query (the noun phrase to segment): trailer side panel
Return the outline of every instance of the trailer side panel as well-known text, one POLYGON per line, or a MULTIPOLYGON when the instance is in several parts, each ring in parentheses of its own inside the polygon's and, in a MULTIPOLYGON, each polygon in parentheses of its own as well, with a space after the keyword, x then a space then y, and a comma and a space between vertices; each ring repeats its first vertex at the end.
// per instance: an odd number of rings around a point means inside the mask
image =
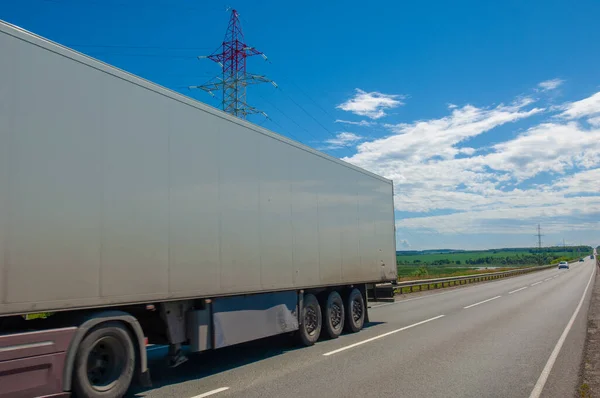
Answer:
POLYGON ((4 270, 0 315, 198 297, 210 297, 390 280, 396 276, 394 230, 391 182, 102 63, 0 22, 0 47, 3 52, 0 68, 0 128, 0 150, 5 156, 0 157, 0 270, 4 270))

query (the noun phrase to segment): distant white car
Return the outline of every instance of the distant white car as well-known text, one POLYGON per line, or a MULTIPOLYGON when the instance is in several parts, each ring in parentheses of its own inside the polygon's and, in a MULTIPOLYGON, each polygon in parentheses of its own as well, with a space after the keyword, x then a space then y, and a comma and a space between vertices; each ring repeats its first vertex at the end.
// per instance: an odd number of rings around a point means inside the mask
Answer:
POLYGON ((564 261, 561 261, 558 265, 558 269, 564 269, 562 268, 569 269, 569 265, 568 262, 564 261))

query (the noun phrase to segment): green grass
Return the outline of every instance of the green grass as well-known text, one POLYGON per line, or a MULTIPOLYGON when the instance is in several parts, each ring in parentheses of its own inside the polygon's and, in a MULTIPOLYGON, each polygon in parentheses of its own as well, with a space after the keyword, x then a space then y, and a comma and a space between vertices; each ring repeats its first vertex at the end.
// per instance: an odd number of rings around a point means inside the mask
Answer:
POLYGON ((473 268, 440 267, 424 267, 402 266, 398 266, 398 275, 399 281, 405 281, 422 279, 439 278, 458 276, 462 276, 475 275, 483 273, 499 272, 514 269, 514 267, 509 268, 505 268, 481 269, 477 267, 473 268))
POLYGON ((397 257, 398 275, 401 280, 405 280, 468 275, 478 272, 491 272, 503 269, 509 269, 532 266, 540 264, 555 264, 561 261, 571 261, 591 254, 591 248, 583 247, 568 248, 556 247, 543 249, 543 253, 537 253, 536 249, 525 248, 521 249, 505 249, 474 251, 453 251, 398 252, 397 257))
MULTIPOLYGON (((437 260, 441 260, 448 259, 454 262, 459 261, 463 263, 467 260, 476 260, 480 258, 492 257, 496 258, 505 257, 503 258, 509 257, 535 255, 535 253, 531 253, 530 251, 526 250, 516 252, 512 251, 505 251, 500 250, 496 251, 471 251, 451 253, 427 254, 404 255, 404 254, 397 255, 397 260, 413 263, 417 260, 422 263, 431 263, 437 260)), ((558 256, 570 256, 574 253, 571 251, 565 251, 561 252, 553 252, 558 256)))
POLYGON ((579 393, 580 397, 585 398, 591 398, 590 387, 587 383, 583 383, 580 387, 579 389, 579 393))
MULTIPOLYGON (((446 267, 442 266, 438 267, 430 266, 432 267, 427 267, 427 271, 428 275, 433 276, 437 276, 456 273, 459 272, 464 272, 474 269, 472 268, 466 268, 446 267)), ((412 276, 418 268, 411 266, 398 266, 398 277, 405 277, 412 276)))
POLYGON ((414 262, 414 260, 420 260, 420 262, 431 262, 444 259, 450 259, 453 261, 460 261, 464 262, 468 259, 475 259, 487 257, 501 257, 521 255, 526 255, 531 254, 527 251, 519 252, 505 252, 501 251, 495 252, 467 252, 449 253, 431 254, 409 255, 397 255, 398 259, 414 262))
POLYGON ((545 249, 539 254, 536 249, 500 249, 494 250, 472 251, 440 252, 401 252, 397 253, 397 262, 398 266, 417 266, 455 267, 518 266, 534 265, 540 263, 548 264, 557 259, 575 259, 581 256, 585 256, 591 254, 591 248, 583 247, 577 248, 568 248, 564 250, 561 248, 553 248, 545 249))

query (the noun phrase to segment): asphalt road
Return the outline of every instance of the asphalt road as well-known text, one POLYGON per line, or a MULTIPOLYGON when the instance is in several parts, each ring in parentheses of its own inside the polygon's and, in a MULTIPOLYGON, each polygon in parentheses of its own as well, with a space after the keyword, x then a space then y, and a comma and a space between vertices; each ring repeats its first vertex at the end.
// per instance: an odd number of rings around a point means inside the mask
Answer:
POLYGON ((371 324, 360 333, 344 335, 335 340, 322 341, 310 348, 297 348, 284 336, 192 356, 189 362, 175 369, 164 368, 162 359, 164 348, 150 348, 151 367, 154 384, 154 389, 135 392, 133 396, 193 398, 216 397, 264 398, 273 397, 413 397, 572 397, 576 388, 586 330, 586 318, 595 267, 589 257, 585 262, 572 265, 570 270, 553 269, 502 280, 449 290, 442 290, 385 304, 373 304, 370 313, 371 324))

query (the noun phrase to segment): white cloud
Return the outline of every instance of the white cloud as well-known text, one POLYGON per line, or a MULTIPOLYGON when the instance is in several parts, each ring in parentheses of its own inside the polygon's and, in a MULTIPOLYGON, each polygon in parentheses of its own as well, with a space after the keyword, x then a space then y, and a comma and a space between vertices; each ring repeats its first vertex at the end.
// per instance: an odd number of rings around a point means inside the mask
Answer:
POLYGON ((569 103, 565 104, 561 107, 563 111, 560 116, 567 119, 576 119, 584 117, 596 115, 600 114, 600 91, 591 96, 582 100, 569 103))
POLYGON ((399 239, 397 243, 397 248, 401 248, 406 249, 410 248, 411 246, 408 240, 404 239, 399 239))
POLYGON ((524 100, 518 103, 510 105, 501 105, 491 109, 478 108, 471 105, 467 105, 461 108, 454 109, 450 115, 439 119, 392 125, 385 125, 396 134, 385 138, 363 143, 359 145, 357 154, 345 160, 367 168, 378 168, 377 164, 383 159, 394 159, 398 162, 413 164, 429 160, 435 157, 446 159, 452 159, 461 151, 456 145, 468 139, 484 133, 504 124, 528 117, 542 111, 538 108, 522 110, 529 104, 529 100, 524 100))
POLYGON ((595 168, 564 177, 558 180, 554 183, 554 187, 561 190, 562 193, 571 194, 578 194, 587 193, 600 194, 600 168, 595 168))
POLYGON ((386 110, 395 108, 405 104, 401 101, 406 97, 399 95, 385 94, 378 92, 366 92, 357 88, 354 96, 345 102, 337 106, 337 108, 357 115, 364 116, 374 120, 386 116, 386 110))
POLYGON ((542 172, 551 172, 561 174, 574 167, 581 168, 595 167, 600 161, 600 129, 593 129, 587 130, 577 123, 569 122, 564 124, 544 123, 530 129, 513 140, 498 144, 494 146, 495 153, 486 156, 483 160, 487 166, 495 170, 510 172, 516 179, 520 181, 533 177, 542 172))
POLYGON ((350 121, 338 119, 334 121, 336 122, 334 123, 341 123, 351 125, 355 125, 365 127, 376 125, 376 122, 374 122, 363 120, 357 122, 355 121, 350 121))
POLYGON ((352 145, 358 142, 364 138, 354 133, 348 132, 343 132, 336 134, 336 137, 327 140, 324 142, 328 145, 323 149, 338 149, 352 145))
POLYGON ((471 156, 472 155, 476 152, 476 149, 469 147, 464 147, 459 149, 459 153, 471 156))
POLYGON ((461 212, 447 215, 405 218, 396 222, 397 229, 423 230, 445 234, 504 234, 533 233, 535 224, 544 219, 544 233, 559 233, 568 230, 598 230, 598 219, 589 218, 589 215, 600 215, 600 197, 549 198, 545 201, 534 197, 527 200, 527 207, 507 206, 479 211, 467 212, 461 212), (587 221, 581 215, 579 208, 586 208, 587 221))
POLYGON ((495 136, 488 141, 497 141, 492 145, 466 145, 469 140, 484 134, 492 134, 495 128, 521 121, 527 121, 532 115, 542 115, 543 107, 534 107, 532 98, 523 98, 512 104, 486 108, 469 105, 450 109, 449 114, 440 118, 399 124, 385 125, 392 134, 387 137, 361 143, 357 147, 357 153, 344 159, 349 162, 394 180, 396 193, 395 206, 397 210, 408 213, 397 223, 400 229, 413 230, 417 233, 468 234, 490 233, 499 234, 532 233, 532 226, 543 220, 546 234, 568 230, 598 229, 600 220, 600 110, 594 104, 600 105, 600 92, 579 101, 567 103, 553 109, 561 117, 557 118, 550 113, 546 121, 534 125, 504 139, 495 136), (573 119, 596 114, 599 115, 580 122, 573 119), (440 212, 452 214, 436 215, 440 212))
POLYGON ((549 91, 557 89, 560 86, 564 83, 564 80, 563 80, 556 78, 555 79, 547 80, 542 82, 538 84, 538 88, 542 91, 549 91))
POLYGON ((598 116, 590 118, 587 120, 589 124, 596 127, 600 127, 600 116, 598 116))

